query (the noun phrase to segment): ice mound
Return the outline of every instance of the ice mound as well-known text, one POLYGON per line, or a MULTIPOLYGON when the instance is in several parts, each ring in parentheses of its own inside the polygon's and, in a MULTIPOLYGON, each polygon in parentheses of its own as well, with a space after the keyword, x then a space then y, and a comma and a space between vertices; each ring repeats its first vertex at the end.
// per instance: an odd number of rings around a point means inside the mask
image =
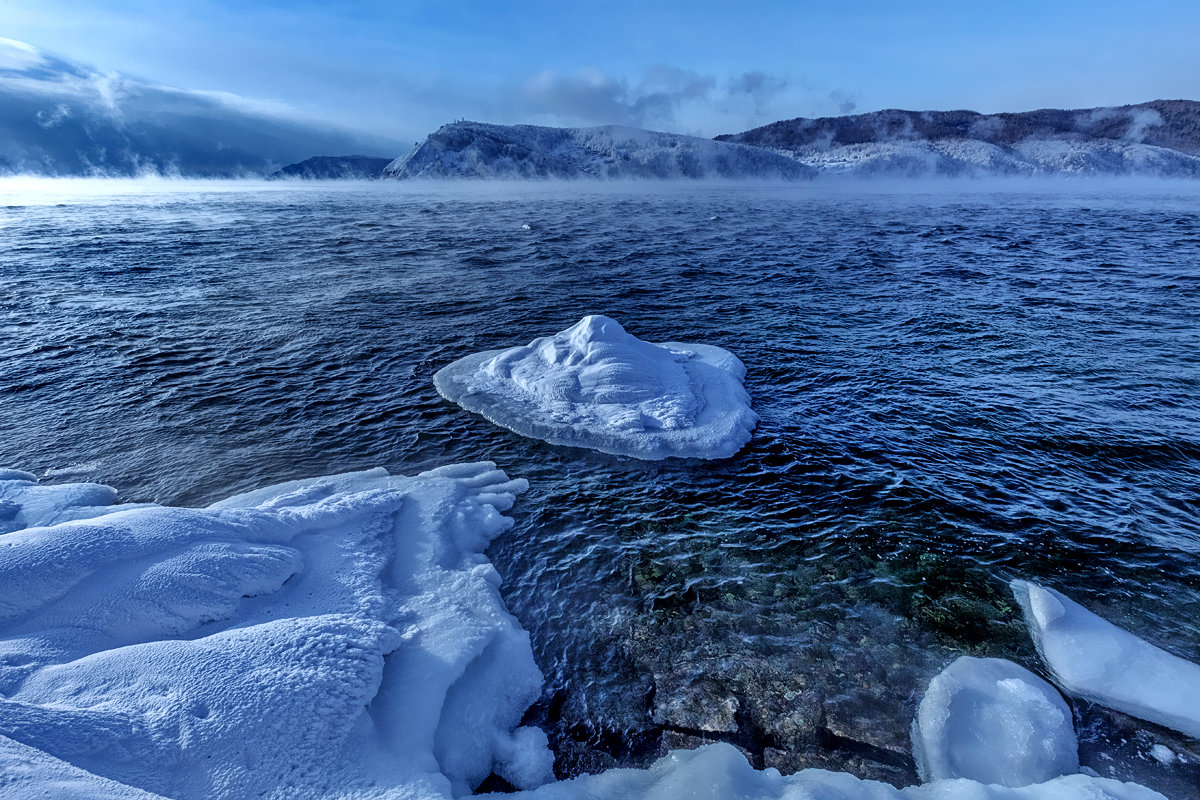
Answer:
POLYGON ((1056 591, 1021 580, 1014 580, 1011 588, 1023 611, 1034 642, 1056 682, 1068 693, 1133 716, 1200 738, 1200 666, 1173 655, 1108 622, 1056 591))
POLYGON ((1021 666, 1003 659, 961 657, 930 681, 913 726, 913 751, 921 777, 926 782, 952 778, 966 778, 986 784, 1020 787, 1079 772, 1078 748, 1071 711, 1056 689, 1021 666))
POLYGON ((442 798, 466 795, 494 770, 518 786, 532 787, 550 778, 551 757, 541 730, 514 727, 542 687, 527 636, 500 601, 498 575, 481 550, 512 521, 503 515, 526 485, 485 463, 441 468, 413 478, 391 477, 381 470, 292 483, 242 495, 208 509, 111 507, 99 514, 113 493, 82 485, 36 488, 28 474, 4 473, 5 490, 21 507, 11 521, 87 512, 92 518, 18 530, 0 536, 0 797, 243 798, 401 797, 442 798))
POLYGON ((715 346, 676 343, 648 344, 629 334, 614 319, 591 314, 566 331, 533 340, 529 345, 468 355, 436 373, 435 386, 445 398, 516 433, 556 444, 583 447, 652 461, 674 456, 713 459, 732 457, 748 441, 758 418, 743 387, 744 365, 729 352, 715 346))
POLYGON ((750 767, 743 755, 730 744, 714 744, 691 751, 674 751, 645 770, 619 769, 546 785, 533 791, 493 797, 515 800, 728 800, 1166 800, 1160 793, 1138 785, 1082 775, 1063 776, 1040 784, 1017 788, 983 784, 964 779, 947 780, 899 790, 885 783, 861 780, 848 774, 811 768, 785 777, 772 767, 758 772, 750 767))

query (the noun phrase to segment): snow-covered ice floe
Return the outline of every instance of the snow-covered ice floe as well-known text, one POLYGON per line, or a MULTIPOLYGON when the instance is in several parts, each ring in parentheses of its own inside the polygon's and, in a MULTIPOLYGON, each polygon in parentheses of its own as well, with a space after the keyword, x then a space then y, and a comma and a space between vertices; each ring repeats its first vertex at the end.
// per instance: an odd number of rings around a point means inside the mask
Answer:
POLYGON ((1160 800, 1162 795, 1134 784, 1076 774, 1017 789, 948 779, 902 790, 839 773, 810 769, 786 777, 771 769, 755 772, 740 752, 726 743, 670 754, 647 770, 621 769, 553 784, 545 734, 518 722, 542 686, 527 636, 502 604, 497 573, 481 552, 511 521, 503 514, 527 485, 485 463, 444 467, 408 479, 373 470, 289 483, 241 494, 204 509, 114 506, 112 490, 90 484, 39 486, 28 473, 3 472, 7 520, 67 520, 0 534, 0 798, 72 800, 213 800, 326 798, 440 800, 466 795, 493 771, 525 791, 507 797, 535 800, 677 800, 682 797, 745 800, 1160 800))
POLYGON ((1025 668, 1005 659, 961 657, 930 681, 913 726, 913 753, 923 781, 965 777, 986 784, 1020 787, 1079 772, 1078 746, 1070 708, 1055 688, 1025 668))
POLYGON ((435 386, 445 398, 516 433, 556 444, 590 448, 611 454, 650 460, 678 457, 714 459, 730 457, 748 442, 758 417, 750 408, 750 399, 742 385, 745 369, 740 360, 724 349, 709 345, 676 343, 650 344, 630 335, 616 321, 601 315, 588 315, 566 331, 536 339, 528 345, 470 355, 447 366, 435 375, 435 386))
POLYGON ((1057 591, 1016 579, 1011 588, 1024 613, 1034 643, 1058 685, 1068 693, 1127 714, 1200 738, 1200 666, 1165 651, 1096 615, 1057 591))

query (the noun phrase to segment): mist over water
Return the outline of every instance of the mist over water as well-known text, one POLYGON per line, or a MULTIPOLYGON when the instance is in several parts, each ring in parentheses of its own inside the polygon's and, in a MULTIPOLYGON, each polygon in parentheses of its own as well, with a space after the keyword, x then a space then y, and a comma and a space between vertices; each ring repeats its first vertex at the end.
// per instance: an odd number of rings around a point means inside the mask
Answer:
MULTIPOLYGON (((0 183, 0 463, 62 481, 96 480, 119 488, 123 500, 200 505, 269 482, 375 466, 406 474, 453 461, 491 460, 532 485, 515 508, 516 526, 491 547, 509 607, 529 631, 548 685, 542 717, 568 740, 600 742, 608 732, 662 728, 682 736, 697 698, 737 697, 739 722, 768 720, 801 704, 824 709, 831 732, 897 753, 926 680, 957 654, 997 655, 1037 665, 1004 581, 1015 576, 1048 583, 1179 656, 1200 661, 1200 190, 1173 184, 1088 183, 735 185, 517 185, 0 183), (740 455, 720 462, 639 463, 519 438, 439 399, 431 375, 456 357, 560 331, 588 313, 607 313, 640 338, 718 344, 742 358, 760 427, 740 455)), ((639 758, 608 745, 617 761, 639 758)))

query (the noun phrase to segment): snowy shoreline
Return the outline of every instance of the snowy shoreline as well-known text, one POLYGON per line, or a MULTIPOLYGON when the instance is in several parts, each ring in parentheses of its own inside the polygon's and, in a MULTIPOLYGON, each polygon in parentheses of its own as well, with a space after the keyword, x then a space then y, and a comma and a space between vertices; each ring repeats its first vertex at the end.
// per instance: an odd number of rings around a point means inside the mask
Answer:
MULTIPOLYGON (((234 496, 205 509, 113 506, 114 491, 94 484, 39 485, 27 472, 0 472, 0 501, 8 531, 0 543, 0 783, 6 797, 153 798, 246 797, 461 797, 494 771, 535 798, 629 797, 794 798, 1162 798, 1146 787, 1082 774, 1062 775, 1028 786, 985 785, 957 775, 906 789, 813 768, 784 777, 775 769, 755 771, 730 744, 673 752, 647 770, 620 769, 553 783, 545 734, 518 724, 543 685, 526 633, 503 606, 496 570, 482 553, 491 539, 513 523, 504 515, 527 485, 484 463, 443 467, 408 479, 377 470, 286 483, 234 496)), ((1054 716, 1054 704, 1000 701, 1000 714, 1054 716)), ((935 745, 945 724, 918 721, 935 745)), ((1002 670, 999 687, 1009 694, 1020 675, 1002 670)), ((962 743, 940 740, 952 752, 962 743)))

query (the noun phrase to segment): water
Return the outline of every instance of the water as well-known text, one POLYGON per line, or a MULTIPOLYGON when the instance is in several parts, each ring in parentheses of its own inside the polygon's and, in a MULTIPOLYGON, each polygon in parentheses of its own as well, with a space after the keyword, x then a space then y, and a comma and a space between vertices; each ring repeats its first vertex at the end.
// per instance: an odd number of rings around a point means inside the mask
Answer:
MULTIPOLYGON (((489 459, 532 484, 515 511, 517 525, 491 548, 510 608, 530 632, 549 690, 532 717, 549 727, 568 770, 643 761, 664 747, 720 737, 739 743, 759 764, 839 766, 899 782, 912 779, 906 728, 927 679, 957 654, 998 655, 1039 666, 1004 582, 1015 576, 1046 582, 1182 657, 1200 661, 1200 189, 1166 184, 762 186, 453 186, 10 182, 0 186, 0 464, 35 471, 52 481, 98 480, 119 487, 123 500, 199 505, 268 482, 380 465, 402 474, 453 461, 489 459), (641 463, 524 440, 441 401, 430 376, 454 358, 559 331, 591 311, 612 315, 642 339, 717 343, 743 358, 760 424, 749 447, 726 462, 641 463)), ((1103 750, 1105 723, 1081 707, 1088 739, 1103 750)))

